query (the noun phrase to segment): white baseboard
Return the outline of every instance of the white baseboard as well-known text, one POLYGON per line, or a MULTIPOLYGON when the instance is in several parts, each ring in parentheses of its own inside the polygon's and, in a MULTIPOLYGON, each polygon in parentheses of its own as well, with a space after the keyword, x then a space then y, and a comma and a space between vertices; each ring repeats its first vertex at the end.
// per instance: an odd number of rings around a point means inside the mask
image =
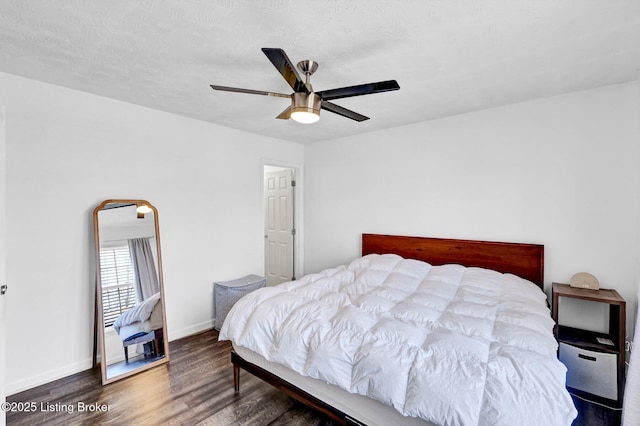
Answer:
MULTIPOLYGON (((92 368, 93 364, 91 358, 90 358, 59 368, 16 381, 6 383, 6 395, 11 395, 75 374, 92 368)), ((214 324, 214 320, 212 319, 177 330, 169 330, 169 341, 175 340, 205 331, 213 328, 214 324)))
POLYGON ((56 369, 52 370, 20 380, 6 383, 6 394, 9 396, 44 384, 72 375, 92 368, 93 364, 91 358, 56 369))
POLYGON ((177 330, 172 330, 169 328, 168 332, 169 336, 168 337, 169 341, 173 341, 179 339, 211 329, 214 327, 214 318, 206 321, 187 327, 177 330))

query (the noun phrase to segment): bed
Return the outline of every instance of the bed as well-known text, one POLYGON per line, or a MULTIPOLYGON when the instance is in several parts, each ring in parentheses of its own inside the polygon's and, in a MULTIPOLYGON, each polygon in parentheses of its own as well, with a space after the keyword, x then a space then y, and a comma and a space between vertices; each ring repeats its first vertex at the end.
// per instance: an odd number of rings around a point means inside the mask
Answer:
POLYGON ((241 367, 341 424, 403 424, 414 425, 451 424, 570 424, 577 413, 564 386, 566 370, 556 357, 557 345, 552 333, 553 325, 543 289, 544 247, 540 245, 362 234, 362 257, 348 264, 306 276, 296 281, 256 291, 241 299, 230 312, 220 332, 220 340, 231 340, 235 390, 239 392, 241 367))

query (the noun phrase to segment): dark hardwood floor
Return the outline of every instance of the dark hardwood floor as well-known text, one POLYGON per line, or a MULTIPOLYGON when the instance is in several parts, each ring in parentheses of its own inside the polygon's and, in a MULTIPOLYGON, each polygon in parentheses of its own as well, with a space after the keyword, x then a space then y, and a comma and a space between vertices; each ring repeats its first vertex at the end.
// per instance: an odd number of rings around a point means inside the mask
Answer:
POLYGON ((245 372, 241 373, 241 390, 236 394, 233 389, 233 374, 230 359, 231 345, 227 342, 218 342, 216 330, 211 330, 170 343, 170 363, 102 387, 99 369, 85 371, 8 397, 7 402, 21 402, 34 403, 35 412, 7 412, 7 425, 230 425, 333 425, 319 414, 296 402, 266 383, 245 372), (89 411, 97 406, 109 411, 89 411))
MULTIPOLYGON (((102 387, 99 369, 89 370, 7 397, 8 402, 35 403, 33 412, 7 412, 7 425, 274 425, 334 425, 321 415, 293 400, 278 390, 245 371, 241 371, 241 389, 239 393, 233 392, 233 373, 230 359, 231 347, 230 342, 217 342, 218 332, 211 330, 170 343, 170 363, 102 387), (97 405, 107 407, 108 411, 88 411, 97 405)), ((575 398, 574 402, 580 414, 572 426, 620 425, 620 411, 614 412, 575 398)))
POLYGON ((622 414, 621 409, 610 408, 605 406, 600 405, 572 395, 572 398, 575 406, 578 411, 578 416, 571 425, 574 426, 620 426, 622 414))

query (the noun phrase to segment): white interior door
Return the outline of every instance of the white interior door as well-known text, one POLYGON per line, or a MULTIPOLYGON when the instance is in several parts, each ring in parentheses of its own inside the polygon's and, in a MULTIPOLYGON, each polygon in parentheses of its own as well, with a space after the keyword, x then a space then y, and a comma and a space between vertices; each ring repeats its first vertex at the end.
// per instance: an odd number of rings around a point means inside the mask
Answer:
MULTIPOLYGON (((0 107, 0 286, 6 285, 6 233, 5 218, 6 212, 5 208, 6 204, 6 148, 5 115, 4 108, 0 107)), ((6 295, 0 295, 0 403, 4 403, 6 399, 5 348, 5 320, 4 316, 6 295)), ((6 426, 6 415, 4 410, 0 410, 0 426, 6 426)))
POLYGON ((275 171, 266 171, 264 178, 265 210, 265 276, 267 280, 267 285, 274 285, 294 279, 294 224, 293 205, 294 201, 293 184, 293 169, 283 169, 275 171))

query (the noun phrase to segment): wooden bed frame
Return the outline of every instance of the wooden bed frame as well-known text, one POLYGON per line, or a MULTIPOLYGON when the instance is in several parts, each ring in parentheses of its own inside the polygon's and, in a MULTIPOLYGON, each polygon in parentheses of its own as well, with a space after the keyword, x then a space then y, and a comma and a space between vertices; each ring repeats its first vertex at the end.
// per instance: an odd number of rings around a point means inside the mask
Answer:
MULTIPOLYGON (((480 267, 517 275, 534 283, 543 289, 544 277, 544 245, 465 240, 368 234, 362 234, 362 255, 392 253, 405 257, 424 261, 434 265, 454 263, 472 267, 480 267)), ((237 393, 240 388, 240 369, 242 368, 275 387, 291 397, 327 416, 331 420, 339 424, 360 425, 361 423, 339 410, 268 371, 245 360, 235 352, 231 353, 234 375, 234 389, 237 393)))
POLYGON ((421 260, 435 266, 451 263, 455 263, 470 267, 479 267, 493 270, 504 273, 510 273, 526 279, 543 288, 544 278, 544 246, 535 244, 510 243, 436 238, 397 236, 372 234, 362 234, 362 255, 392 253, 397 254, 405 258, 421 260))

